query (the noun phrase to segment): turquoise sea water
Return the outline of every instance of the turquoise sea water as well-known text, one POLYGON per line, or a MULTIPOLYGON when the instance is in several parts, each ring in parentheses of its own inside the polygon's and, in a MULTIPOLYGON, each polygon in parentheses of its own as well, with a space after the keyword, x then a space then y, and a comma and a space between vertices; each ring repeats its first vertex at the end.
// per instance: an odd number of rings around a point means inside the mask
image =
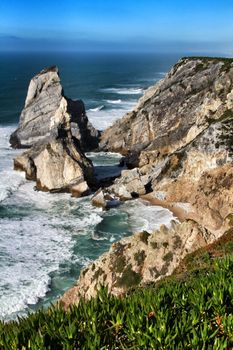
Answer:
MULTIPOLYGON (((169 224, 172 214, 164 208, 147 206, 138 200, 126 203, 117 208, 106 211, 91 206, 90 197, 79 199, 71 198, 69 194, 52 194, 34 191, 34 182, 25 181, 23 173, 13 171, 13 157, 21 151, 11 149, 8 142, 10 134, 16 127, 26 94, 27 88, 30 78, 46 66, 57 64, 59 69, 66 96, 73 98, 82 98, 86 105, 88 117, 97 128, 103 129, 133 107, 146 88, 161 79, 178 57, 166 55, 121 55, 47 54, 39 55, 33 54, 1 54, 0 59, 0 253, 0 318, 9 319, 48 304, 56 299, 77 280, 81 269, 108 249, 113 242, 138 230, 158 228, 162 223, 169 224)), ((121 155, 102 153, 98 154, 92 153, 88 155, 93 161, 99 174, 109 174, 115 171, 119 172, 118 163, 121 155)))

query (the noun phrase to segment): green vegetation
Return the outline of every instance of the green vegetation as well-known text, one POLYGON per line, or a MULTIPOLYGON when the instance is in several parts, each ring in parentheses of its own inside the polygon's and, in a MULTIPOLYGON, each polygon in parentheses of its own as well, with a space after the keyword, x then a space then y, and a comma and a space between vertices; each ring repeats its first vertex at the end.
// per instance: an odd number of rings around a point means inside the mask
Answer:
POLYGON ((188 57, 184 57, 180 59, 178 63, 174 65, 174 74, 180 66, 183 65, 185 60, 193 60, 202 61, 196 65, 196 73, 201 71, 207 68, 208 64, 212 62, 216 63, 220 62, 224 63, 223 64, 221 68, 221 72, 227 72, 232 68, 233 58, 218 57, 198 56, 192 56, 188 57))
POLYGON ((222 62, 227 64, 228 63, 233 63, 233 58, 219 57, 200 56, 186 56, 188 57, 183 57, 182 60, 187 60, 185 59, 194 60, 200 60, 204 63, 213 62, 222 62))
POLYGON ((163 260, 168 263, 170 263, 172 261, 173 257, 173 253, 171 251, 169 252, 168 253, 164 255, 163 260))
POLYGON ((130 264, 128 265, 127 265, 123 272, 121 277, 118 278, 115 284, 115 286, 125 288, 129 288, 137 286, 141 281, 142 277, 140 273, 138 273, 133 270, 132 269, 132 265, 130 264))
POLYGON ((148 239, 150 235, 151 234, 146 231, 142 231, 140 234, 140 240, 146 244, 148 244, 148 239))
POLYGON ((216 119, 212 118, 207 118, 208 123, 210 124, 220 122, 224 123, 231 122, 233 118, 233 110, 229 109, 225 111, 220 117, 216 119))
POLYGON ((232 213, 230 214, 225 218, 229 221, 229 225, 233 227, 233 213, 232 213))
POLYGON ((123 272, 126 265, 126 259, 124 255, 120 256, 119 256, 113 261, 112 266, 112 271, 114 271, 118 273, 119 273, 123 272))
POLYGON ((233 110, 229 109, 225 111, 221 117, 221 121, 230 120, 232 120, 233 118, 233 110))
POLYGON ((66 313, 62 308, 52 308, 46 311, 40 311, 30 316, 8 324, 0 323, 0 349, 30 349, 35 350, 52 349, 56 350, 63 349, 85 349, 89 350, 106 349, 229 349, 233 346, 233 258, 217 259, 211 270, 197 271, 183 281, 166 281, 157 286, 153 286, 133 291, 123 298, 109 296, 103 288, 95 299, 85 302, 81 300, 78 307, 72 307, 70 311, 66 313))
POLYGON ((146 257, 145 251, 144 250, 140 250, 142 251, 137 251, 139 252, 135 253, 134 258, 138 265, 139 266, 141 266, 143 264, 146 257))
MULTIPOLYGON (((171 350, 175 349, 220 350, 233 348, 233 230, 231 229, 218 241, 187 256, 180 265, 173 276, 168 277, 158 283, 139 288, 131 289, 125 297, 119 298, 109 295, 104 288, 99 291, 97 296, 89 301, 80 300, 79 306, 74 306, 67 312, 61 307, 54 307, 36 312, 28 317, 7 323, 0 322, 0 349, 15 350, 59 350, 64 349, 101 350, 158 349, 171 350)), ((132 279, 132 270, 128 269, 128 279, 132 279)))
POLYGON ((153 241, 151 241, 150 244, 153 249, 157 249, 158 247, 158 243, 153 241))
POLYGON ((200 63, 196 65, 195 71, 196 73, 204 70, 206 67, 204 63, 200 63))

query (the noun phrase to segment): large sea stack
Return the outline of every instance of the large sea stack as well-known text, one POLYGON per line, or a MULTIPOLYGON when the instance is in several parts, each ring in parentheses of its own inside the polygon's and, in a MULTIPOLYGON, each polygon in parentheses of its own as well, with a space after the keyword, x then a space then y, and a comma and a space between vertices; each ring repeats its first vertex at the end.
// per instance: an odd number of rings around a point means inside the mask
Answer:
POLYGON ((11 135, 10 142, 13 148, 27 148, 35 145, 35 143, 44 139, 57 133, 57 126, 54 119, 63 99, 66 99, 66 111, 70 116, 71 127, 75 136, 78 140, 83 151, 90 151, 98 147, 99 132, 93 127, 86 116, 84 103, 80 100, 72 100, 66 97, 65 97, 61 83, 57 66, 53 66, 43 70, 38 74, 32 78, 29 85, 24 107, 21 113, 20 118, 19 125, 16 131, 11 135))
POLYGON ((55 66, 42 71, 31 80, 29 86, 24 108, 20 117, 19 127, 11 136, 10 141, 13 147, 20 148, 29 148, 23 154, 18 156, 14 161, 14 168, 25 171, 27 179, 35 180, 37 189, 48 191, 70 191, 77 195, 81 195, 88 192, 89 185, 93 180, 92 162, 86 158, 84 152, 96 149, 98 147, 99 133, 91 124, 86 116, 84 104, 81 100, 74 101, 65 97, 63 92, 57 67, 55 66))
MULTIPOLYGON (((111 293, 118 295, 124 293, 130 288, 157 281, 163 277, 172 273, 186 255, 216 240, 226 232, 231 232, 233 224, 233 59, 192 57, 181 59, 161 81, 146 91, 145 95, 140 99, 136 108, 103 132, 100 145, 102 150, 120 152, 126 156, 125 162, 130 169, 122 171, 121 177, 115 180, 113 185, 102 191, 102 197, 111 195, 124 200, 147 194, 144 198, 157 201, 169 207, 182 209, 186 216, 182 223, 173 222, 170 228, 163 227, 153 233, 141 232, 113 244, 110 250, 83 271, 76 286, 67 292, 62 299, 65 306, 78 302, 81 295, 87 298, 94 296, 101 285, 106 285, 111 293)), ((96 196, 101 196, 99 191, 96 196)))

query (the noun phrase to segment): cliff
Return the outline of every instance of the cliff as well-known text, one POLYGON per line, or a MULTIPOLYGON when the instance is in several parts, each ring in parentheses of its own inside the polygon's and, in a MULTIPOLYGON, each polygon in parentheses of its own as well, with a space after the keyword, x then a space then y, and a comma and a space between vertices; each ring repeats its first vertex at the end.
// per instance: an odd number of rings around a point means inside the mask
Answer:
POLYGON ((102 136, 100 147, 106 150, 113 151, 119 151, 125 154, 138 153, 138 161, 144 162, 146 161, 139 157, 142 151, 149 152, 157 150, 156 158, 172 153, 187 145, 205 130, 207 129, 211 121, 216 121, 222 117, 226 111, 231 110, 233 102, 232 83, 232 59, 193 58, 182 58, 170 71, 163 80, 147 90, 141 99, 135 109, 127 114, 104 132, 102 136))
POLYGON ((233 133, 232 123, 233 119, 233 64, 231 59, 200 58, 183 58, 175 65, 163 80, 148 90, 140 100, 136 109, 126 115, 103 133, 100 145, 103 150, 120 151, 126 155, 126 163, 131 170, 123 171, 122 175, 108 191, 123 199, 128 199, 148 193, 153 191, 155 197, 171 202, 189 202, 192 206, 190 210, 196 212, 196 219, 212 231, 221 229, 226 216, 232 212, 232 179, 233 133), (205 216, 202 215, 203 209, 208 201, 210 205, 208 209, 204 208, 205 216), (209 186, 209 191, 204 189, 209 186), (212 187, 207 183, 212 183, 212 187))
POLYGON ((120 152, 126 156, 125 161, 129 169, 122 171, 121 176, 108 188, 98 192, 93 198, 93 203, 98 204, 99 197, 104 204, 110 197, 119 200, 126 200, 145 195, 152 201, 158 199, 164 204, 184 209, 186 219, 180 224, 174 222, 170 229, 164 227, 150 234, 146 232, 139 233, 114 244, 110 250, 82 272, 76 286, 65 294, 62 300, 66 307, 73 303, 77 303, 81 295, 87 298, 94 296, 101 285, 107 285, 110 292, 117 295, 125 293, 129 288, 154 282, 172 273, 186 255, 207 244, 215 241, 233 226, 233 169, 232 165, 233 147, 233 60, 217 58, 194 58, 182 58, 159 83, 147 90, 145 94, 140 100, 136 108, 103 132, 100 144, 101 150, 120 152))

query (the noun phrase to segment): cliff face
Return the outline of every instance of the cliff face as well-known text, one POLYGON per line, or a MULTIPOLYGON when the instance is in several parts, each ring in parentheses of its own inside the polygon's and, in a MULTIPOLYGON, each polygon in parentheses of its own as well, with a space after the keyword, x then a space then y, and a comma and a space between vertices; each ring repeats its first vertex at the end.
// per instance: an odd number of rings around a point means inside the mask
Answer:
POLYGON ((25 105, 21 115, 18 129, 11 136, 11 144, 15 147, 30 148, 22 154, 16 157, 14 164, 15 169, 25 171, 27 179, 36 181, 36 187, 39 190, 50 191, 69 191, 77 196, 82 195, 87 193, 93 180, 93 171, 92 162, 85 157, 83 151, 91 150, 96 148, 98 144, 99 132, 95 130, 87 118, 84 105, 82 101, 73 101, 64 97, 57 67, 52 67, 42 71, 31 80, 26 98, 25 105))
POLYGON ((213 183, 217 177, 223 178, 220 186, 222 191, 226 191, 224 198, 225 205, 228 209, 224 213, 219 211, 215 204, 214 208, 209 207, 210 215, 206 218, 196 215, 206 227, 212 230, 219 230, 223 224, 225 218, 232 210, 232 177, 228 175, 232 165, 233 151, 233 61, 229 59, 191 58, 186 58, 179 61, 171 70, 162 81, 148 90, 140 100, 136 109, 128 114, 103 133, 101 141, 101 147, 106 150, 119 151, 127 155, 126 162, 132 170, 123 171, 121 178, 117 179, 110 190, 119 198, 128 199, 154 190, 154 195, 172 202, 188 202, 192 204, 194 211, 200 212, 203 204, 219 197, 219 193, 214 195, 213 191, 206 194, 203 189, 204 179, 212 178, 213 183), (228 164, 227 172, 220 169, 228 164))
POLYGON ((122 152, 126 157, 126 163, 130 169, 122 171, 121 176, 108 188, 98 192, 93 198, 93 202, 105 203, 110 196, 116 199, 126 200, 149 193, 146 198, 158 199, 162 202, 177 208, 185 208, 185 220, 181 223, 173 223, 170 229, 163 227, 151 234, 145 232, 139 233, 113 244, 110 250, 82 272, 76 286, 67 292, 62 299, 65 306, 78 302, 80 295, 89 298, 95 295, 98 288, 102 285, 107 285, 110 292, 117 295, 124 293, 130 288, 156 281, 172 273, 186 255, 203 246, 214 241, 233 226, 233 101, 233 60, 227 59, 197 58, 184 58, 175 65, 162 81, 150 88, 140 100, 136 109, 129 113, 102 134, 100 146, 103 150, 122 152))
POLYGON ((10 142, 14 148, 27 148, 32 146, 36 143, 56 134, 57 130, 54 121, 55 116, 58 112, 60 106, 63 99, 65 99, 67 104, 66 107, 67 111, 70 115, 72 124, 73 134, 79 140, 82 151, 88 151, 98 148, 98 143, 99 133, 91 124, 86 116, 84 103, 80 100, 74 101, 65 97, 63 91, 57 66, 55 66, 42 70, 41 72, 31 79, 28 90, 24 108, 21 114, 18 129, 11 135, 10 142))
POLYGON ((193 140, 208 127, 210 121, 219 119, 227 110, 231 110, 233 105, 232 78, 233 72, 230 60, 210 59, 192 59, 187 58, 179 61, 171 70, 164 79, 154 86, 147 90, 145 94, 139 101, 137 107, 103 133, 100 147, 112 151, 120 151, 126 154, 137 151, 145 150, 149 151, 156 150, 157 154, 156 157, 168 154, 182 148, 193 140))

